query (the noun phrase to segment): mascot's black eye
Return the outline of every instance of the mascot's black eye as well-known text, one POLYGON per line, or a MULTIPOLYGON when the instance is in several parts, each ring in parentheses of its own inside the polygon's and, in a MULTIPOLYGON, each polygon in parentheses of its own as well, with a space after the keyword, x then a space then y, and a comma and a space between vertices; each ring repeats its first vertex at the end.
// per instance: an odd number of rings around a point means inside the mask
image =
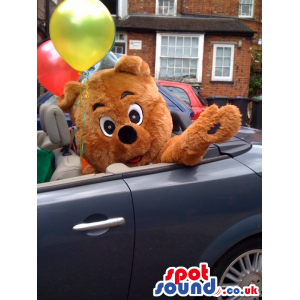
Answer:
POLYGON ((115 128, 115 126, 113 122, 108 120, 109 121, 105 121, 104 124, 104 130, 110 135, 114 132, 115 128))
POLYGON ((129 114, 130 122, 138 124, 136 123, 139 123, 140 119, 140 116, 138 112, 134 110, 132 110, 129 114))
POLYGON ((134 123, 138 125, 142 124, 143 119, 143 115, 142 110, 140 106, 136 104, 134 104, 129 107, 128 114, 130 121, 130 122, 134 123))
POLYGON ((115 129, 115 125, 113 121, 110 117, 101 117, 100 120, 100 127, 105 136, 110 137, 111 137, 115 129))

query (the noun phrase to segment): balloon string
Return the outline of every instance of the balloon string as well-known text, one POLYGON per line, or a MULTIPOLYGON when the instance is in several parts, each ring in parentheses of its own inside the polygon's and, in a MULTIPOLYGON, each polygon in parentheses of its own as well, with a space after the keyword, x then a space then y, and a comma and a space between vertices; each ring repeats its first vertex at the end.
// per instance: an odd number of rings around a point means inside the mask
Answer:
MULTIPOLYGON (((89 76, 89 70, 87 70, 86 79, 86 84, 81 89, 81 99, 84 99, 84 97, 87 99, 89 98, 88 90, 89 76), (83 88, 87 89, 86 90, 85 94, 83 97, 83 88)), ((81 139, 80 158, 81 162, 82 160, 83 151, 84 145, 84 138, 83 133, 85 125, 86 113, 87 101, 85 105, 85 106, 83 122, 83 126, 82 130, 81 139)), ((82 109, 81 101, 80 103, 80 116, 81 114, 81 107, 82 109)))
MULTIPOLYGON (((81 101, 82 99, 83 101, 83 86, 81 86, 80 93, 80 97, 77 105, 75 106, 79 106, 80 110, 79 115, 81 115, 82 108, 81 101)), ((82 152, 82 148, 81 146, 79 151, 80 153, 80 160, 82 160, 82 154, 81 150, 82 152)), ((82 131, 81 138, 81 143, 82 141, 82 136, 83 132, 82 131)), ((82 73, 83 75, 83 72, 82 73)))
POLYGON ((80 159, 82 161, 83 150, 84 144, 84 139, 83 132, 85 124, 86 112, 86 110, 87 102, 85 106, 84 117, 83 124, 82 135, 81 144, 80 159))

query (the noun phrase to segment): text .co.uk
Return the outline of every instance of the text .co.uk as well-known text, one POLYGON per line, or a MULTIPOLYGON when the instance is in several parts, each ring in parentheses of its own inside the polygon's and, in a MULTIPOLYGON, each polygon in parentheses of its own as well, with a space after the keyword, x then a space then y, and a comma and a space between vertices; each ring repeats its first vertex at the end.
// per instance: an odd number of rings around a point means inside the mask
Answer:
POLYGON ((259 296, 259 288, 252 284, 248 286, 241 288, 237 286, 227 286, 224 290, 218 285, 216 276, 210 276, 210 269, 207 263, 200 263, 199 267, 192 267, 188 269, 184 267, 171 267, 167 269, 162 281, 157 282, 155 287, 153 290, 153 296, 158 297, 164 294, 167 296, 173 296, 177 294, 181 296, 209 296, 213 297, 228 296, 259 296))

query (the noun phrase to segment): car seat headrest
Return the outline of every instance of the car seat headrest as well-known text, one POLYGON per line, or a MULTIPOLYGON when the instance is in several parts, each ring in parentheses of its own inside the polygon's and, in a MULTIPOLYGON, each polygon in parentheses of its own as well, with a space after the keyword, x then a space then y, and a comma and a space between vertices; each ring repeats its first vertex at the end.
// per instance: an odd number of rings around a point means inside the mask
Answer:
POLYGON ((48 133, 50 140, 53 144, 60 144, 64 146, 68 145, 71 143, 71 139, 67 121, 63 112, 58 106, 54 105, 48 105, 43 109, 45 110, 44 114, 45 118, 46 132, 48 133))
POLYGON ((188 115, 182 112, 176 111, 172 111, 169 113, 171 113, 173 124, 173 134, 175 131, 177 135, 178 133, 178 132, 186 130, 186 128, 192 124, 192 122, 188 115))
POLYGON ((40 107, 39 112, 40 121, 41 127, 44 132, 47 132, 45 122, 46 117, 45 110, 47 106, 50 106, 46 104, 42 104, 40 107))

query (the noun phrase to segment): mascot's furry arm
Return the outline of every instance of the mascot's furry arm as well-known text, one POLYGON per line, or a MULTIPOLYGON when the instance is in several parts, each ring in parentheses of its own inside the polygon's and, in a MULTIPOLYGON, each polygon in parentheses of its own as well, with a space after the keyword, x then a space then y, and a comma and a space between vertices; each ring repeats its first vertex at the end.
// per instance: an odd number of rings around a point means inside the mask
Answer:
POLYGON ((211 143, 220 143, 229 140, 240 129, 241 117, 239 109, 235 106, 231 105, 224 106, 219 109, 216 105, 212 105, 205 110, 196 121, 192 124, 180 135, 172 137, 163 148, 157 158, 156 162, 160 162, 179 163, 187 165, 194 165, 201 161, 202 158, 207 151, 211 143))

